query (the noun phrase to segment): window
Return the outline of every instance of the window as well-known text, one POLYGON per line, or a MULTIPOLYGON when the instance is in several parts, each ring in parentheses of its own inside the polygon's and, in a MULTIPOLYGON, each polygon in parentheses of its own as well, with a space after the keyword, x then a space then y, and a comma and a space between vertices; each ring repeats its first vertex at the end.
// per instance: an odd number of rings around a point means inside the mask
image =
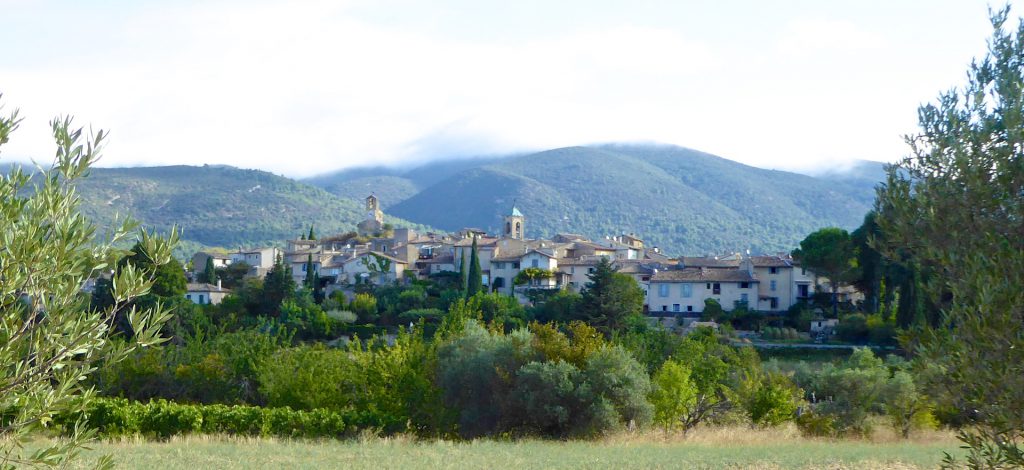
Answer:
POLYGON ((680 312, 680 304, 673 304, 673 312, 680 312))
POLYGON ((642 276, 641 279, 641 281, 646 282, 650 280, 650 277, 648 276, 642 276))
POLYGON ((575 270, 574 266, 572 267, 570 267, 570 274, 575 274, 575 270))
POLYGON ((693 312, 693 307, 692 305, 688 305, 687 308, 687 312, 693 312))
POLYGON ((531 262, 531 266, 535 268, 539 267, 539 260, 537 259, 532 259, 531 262))
POLYGON ((667 311, 667 305, 662 305, 662 312, 667 311))
POLYGON ((714 283, 713 286, 713 295, 720 295, 721 293, 721 287, 720 283, 714 283))
POLYGON ((742 292, 740 301, 744 303, 747 303, 748 301, 748 295, 747 293, 743 293, 742 292))
POLYGON ((669 294, 669 285, 667 284, 659 284, 659 296, 662 297, 667 297, 669 294))
POLYGON ((711 289, 711 283, 707 283, 706 285, 706 289, 711 289))
POLYGON ((775 280, 771 280, 770 283, 770 290, 772 291, 776 291, 777 289, 777 281, 775 280))
POLYGON ((502 269, 502 266, 500 262, 493 262, 492 264, 494 269, 502 269))
POLYGON ((770 274, 777 274, 778 270, 776 267, 770 267, 769 270, 770 274))
POLYGON ((682 297, 686 298, 691 297, 692 297, 692 285, 690 284, 682 284, 681 291, 682 297))
POLYGON ((798 295, 796 296, 803 298, 809 297, 809 286, 806 284, 802 284, 798 285, 798 295))
POLYGON ((807 268, 801 268, 801 273, 802 275, 806 275, 807 274, 806 269, 807 268))
POLYGON ((519 262, 515 262, 514 264, 513 262, 513 269, 520 269, 520 264, 519 262))
POLYGON ((199 304, 204 304, 205 302, 204 297, 206 297, 202 294, 199 294, 198 298, 199 300, 199 304))
POLYGON ((741 282, 740 284, 740 288, 743 289, 745 289, 749 288, 749 283, 747 282, 741 282))
POLYGON ((187 294, 186 297, 188 300, 192 300, 192 296, 191 294, 187 294))
POLYGON ((588 269, 588 273, 593 273, 595 272, 595 268, 591 267, 589 268, 588 269))
POLYGON ((777 309, 778 307, 778 298, 773 297, 773 298, 770 299, 770 308, 773 309, 777 309))

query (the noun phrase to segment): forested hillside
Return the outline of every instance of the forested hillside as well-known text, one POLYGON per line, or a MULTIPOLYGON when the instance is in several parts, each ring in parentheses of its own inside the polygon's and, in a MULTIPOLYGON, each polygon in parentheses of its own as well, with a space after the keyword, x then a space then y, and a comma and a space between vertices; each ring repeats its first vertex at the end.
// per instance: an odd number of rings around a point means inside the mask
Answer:
MULTIPOLYGON (((312 186, 266 172, 221 166, 171 166, 140 168, 98 168, 91 170, 91 175, 80 182, 78 190, 83 199, 83 211, 104 227, 117 214, 130 214, 151 229, 166 231, 175 223, 183 229, 182 240, 197 244, 230 248, 278 242, 304 234, 313 223, 318 233, 325 234, 354 230, 356 225, 364 216, 360 201, 338 197, 312 186)), ((404 226, 423 227, 400 219, 389 218, 388 222, 404 226)))
POLYGON ((514 200, 528 218, 527 228, 529 236, 549 236, 559 232, 580 233, 595 237, 634 231, 669 253, 699 253, 749 249, 756 252, 788 251, 807 233, 823 226, 857 227, 870 207, 874 192, 863 180, 846 180, 839 176, 819 178, 788 172, 759 169, 694 150, 671 146, 639 145, 610 145, 593 147, 571 147, 493 161, 455 174, 390 207, 390 213, 448 230, 470 226, 496 228, 514 200))

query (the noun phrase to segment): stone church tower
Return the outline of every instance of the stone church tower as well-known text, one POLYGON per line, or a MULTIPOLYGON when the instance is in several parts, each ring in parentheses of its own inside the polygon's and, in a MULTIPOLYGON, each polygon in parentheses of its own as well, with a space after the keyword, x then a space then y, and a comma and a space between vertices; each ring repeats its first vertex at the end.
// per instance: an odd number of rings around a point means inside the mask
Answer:
POLYGON ((360 222, 357 226, 359 235, 364 236, 371 236, 382 231, 383 227, 383 213, 379 206, 379 202, 376 196, 372 194, 365 199, 365 205, 366 217, 364 221, 360 222))
POLYGON ((504 225, 503 236, 509 238, 520 240, 524 240, 525 228, 525 217, 513 203, 513 206, 510 214, 504 217, 504 225))

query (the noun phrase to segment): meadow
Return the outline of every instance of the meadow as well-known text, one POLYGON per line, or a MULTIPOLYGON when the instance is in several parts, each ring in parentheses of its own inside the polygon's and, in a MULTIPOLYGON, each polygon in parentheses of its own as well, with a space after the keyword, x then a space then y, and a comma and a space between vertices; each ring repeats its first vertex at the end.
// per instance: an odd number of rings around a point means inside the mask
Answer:
POLYGON ((801 437, 795 426, 788 425, 769 430, 755 430, 745 427, 704 428, 693 431, 686 437, 652 432, 636 434, 623 433, 592 441, 522 440, 485 440, 463 441, 423 440, 402 436, 387 438, 369 437, 347 440, 295 440, 217 436, 186 436, 158 442, 132 438, 106 441, 94 445, 73 468, 86 468, 100 454, 113 454, 116 468, 161 468, 171 469, 340 468, 367 469, 406 468, 455 469, 504 467, 510 469, 626 468, 843 469, 894 469, 937 468, 945 451, 958 454, 958 443, 951 433, 937 431, 920 433, 908 440, 898 439, 881 430, 871 439, 816 439, 801 437))

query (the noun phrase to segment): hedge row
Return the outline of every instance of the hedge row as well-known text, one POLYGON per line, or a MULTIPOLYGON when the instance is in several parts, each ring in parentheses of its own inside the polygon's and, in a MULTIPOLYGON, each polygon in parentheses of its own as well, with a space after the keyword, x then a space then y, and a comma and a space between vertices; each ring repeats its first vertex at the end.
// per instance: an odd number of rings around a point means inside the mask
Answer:
MULTIPOLYGON (((164 400, 157 400, 146 403, 134 402, 124 399, 95 399, 89 406, 86 417, 89 427, 97 429, 101 436, 108 437, 131 435, 140 435, 162 438, 193 433, 312 438, 325 437, 341 437, 351 430, 346 427, 346 421, 341 413, 320 409, 308 411, 299 411, 288 408, 266 408, 250 406, 204 405, 181 404, 164 400)), ((75 422, 80 416, 66 416, 63 420, 67 425, 75 422)))

